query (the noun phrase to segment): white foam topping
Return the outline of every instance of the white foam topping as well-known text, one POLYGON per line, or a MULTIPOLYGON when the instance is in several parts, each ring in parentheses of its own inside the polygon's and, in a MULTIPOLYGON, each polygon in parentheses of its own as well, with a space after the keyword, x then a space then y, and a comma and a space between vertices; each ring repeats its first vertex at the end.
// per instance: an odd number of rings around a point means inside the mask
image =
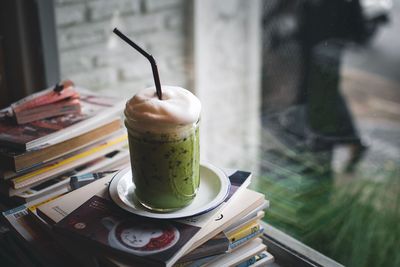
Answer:
POLYGON ((189 91, 180 87, 170 86, 162 86, 162 100, 158 99, 155 87, 149 87, 139 92, 126 103, 125 114, 126 120, 130 127, 146 130, 150 130, 173 126, 192 124, 197 122, 200 116, 201 104, 198 98, 189 91))

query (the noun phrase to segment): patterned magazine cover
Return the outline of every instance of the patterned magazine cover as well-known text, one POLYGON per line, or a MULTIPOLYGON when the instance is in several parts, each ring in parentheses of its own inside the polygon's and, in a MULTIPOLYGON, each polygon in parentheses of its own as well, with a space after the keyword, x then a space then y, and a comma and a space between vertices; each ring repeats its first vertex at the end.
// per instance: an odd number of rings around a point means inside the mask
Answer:
MULTIPOLYGON (((43 147, 48 142, 62 133, 68 131, 73 127, 78 127, 76 135, 89 130, 88 122, 93 118, 97 116, 102 116, 106 117, 110 116, 110 110, 115 108, 122 110, 124 106, 116 107, 116 105, 121 105, 121 100, 114 98, 95 95, 91 94, 86 91, 81 93, 80 100, 82 110, 81 113, 75 114, 70 114, 36 121, 20 125, 17 124, 12 118, 4 116, 0 118, 0 145, 11 147, 15 149, 26 150, 34 149, 39 147, 43 147)), ((73 137, 71 132, 66 138, 66 139, 73 137)), ((63 141, 61 138, 59 142, 63 141)))
MULTIPOLYGON (((104 182, 103 178, 87 186, 77 190, 58 199, 43 205, 38 208, 38 215, 49 223, 53 225, 64 220, 68 215, 72 213, 87 201, 98 191, 97 195, 103 198, 107 198, 108 194, 107 188, 108 182, 104 182), (97 189, 94 189, 95 185, 97 189)), ((239 192, 244 190, 250 182, 250 173, 232 170, 225 170, 225 174, 229 175, 230 180, 233 180, 239 176, 241 180, 241 187, 231 186, 230 189, 232 193, 236 192, 231 198, 227 198, 223 204, 218 208, 205 214, 177 220, 176 221, 182 225, 189 225, 197 227, 199 229, 208 228, 209 223, 215 220, 220 222, 222 209, 228 205, 228 202, 230 202, 241 194, 239 192), (245 173, 249 174, 248 176, 240 175, 245 173)), ((171 259, 166 266, 170 266, 191 249, 194 243, 198 241, 199 238, 204 238, 203 234, 199 236, 202 231, 197 231, 181 248, 171 259)), ((237 207, 241 211, 244 207, 237 207)), ((96 243, 93 239, 91 243, 96 243)), ((107 247, 104 243, 102 247, 107 247)), ((239 180, 236 180, 239 186, 239 180)), ((212 234, 209 238, 213 238, 212 234)), ((69 233, 68 236, 72 236, 69 233)))
POLYGON ((81 109, 80 101, 78 98, 72 99, 74 98, 68 98, 68 99, 30 109, 24 110, 18 113, 13 112, 16 119, 18 125, 24 124, 35 121, 41 120, 47 118, 59 116, 67 114, 80 113, 81 109))
MULTIPOLYGON (((5 220, 8 221, 8 224, 22 240, 24 240, 30 250, 36 255, 38 259, 42 260, 44 266, 76 266, 81 262, 77 262, 61 247, 47 231, 43 231, 43 226, 47 229, 48 225, 37 225, 37 221, 32 217, 36 212, 37 207, 43 204, 59 197, 66 193, 60 193, 58 194, 49 194, 38 203, 38 201, 27 203, 1 213, 5 220)), ((93 179, 87 180, 88 174, 84 175, 75 176, 76 181, 75 186, 71 188, 71 191, 75 190, 92 182, 97 180, 97 177, 102 177, 105 173, 103 171, 89 174, 93 179), (79 182, 85 180, 85 182, 79 182)))
POLYGON ((192 225, 170 220, 156 220, 130 214, 120 209, 109 200, 96 196, 94 196, 57 224, 55 226, 58 231, 67 235, 74 235, 82 240, 84 240, 120 255, 125 255, 127 259, 131 258, 138 261, 161 266, 165 266, 170 258, 189 240, 198 232, 200 228, 192 225))
POLYGON ((12 109, 14 114, 17 114, 23 111, 25 111, 50 104, 70 98, 78 98, 79 94, 76 90, 74 85, 72 81, 68 80, 60 82, 56 87, 52 87, 32 94, 11 104, 12 109))

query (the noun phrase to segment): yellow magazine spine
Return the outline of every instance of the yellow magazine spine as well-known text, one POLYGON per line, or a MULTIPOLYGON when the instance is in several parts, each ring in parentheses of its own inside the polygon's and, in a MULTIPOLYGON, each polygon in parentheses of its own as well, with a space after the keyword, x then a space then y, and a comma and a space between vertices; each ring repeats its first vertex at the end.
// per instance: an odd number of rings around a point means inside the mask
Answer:
POLYGON ((34 205, 28 207, 28 211, 29 210, 34 213, 36 212, 36 209, 42 205, 52 201, 62 196, 63 195, 67 194, 65 193, 57 195, 56 195, 45 200, 34 205))
POLYGON ((230 233, 226 233, 227 236, 231 243, 241 239, 260 230, 260 225, 258 221, 257 221, 250 224, 246 225, 239 229, 230 233))
POLYGON ((87 132, 57 144, 55 144, 44 149, 32 151, 18 155, 16 157, 13 161, 15 164, 15 168, 20 170, 33 165, 44 162, 48 162, 59 157, 66 155, 69 153, 74 152, 86 146, 89 146, 109 136, 116 131, 121 128, 121 120, 118 118, 104 124, 95 129, 91 130, 87 132))
POLYGON ((54 164, 35 171, 14 179, 12 181, 14 187, 18 184, 23 182, 37 175, 44 173, 62 166, 85 157, 93 154, 107 148, 111 146, 127 140, 127 136, 125 133, 124 135, 117 138, 109 141, 99 146, 97 146, 93 148, 71 157, 59 162, 54 164))

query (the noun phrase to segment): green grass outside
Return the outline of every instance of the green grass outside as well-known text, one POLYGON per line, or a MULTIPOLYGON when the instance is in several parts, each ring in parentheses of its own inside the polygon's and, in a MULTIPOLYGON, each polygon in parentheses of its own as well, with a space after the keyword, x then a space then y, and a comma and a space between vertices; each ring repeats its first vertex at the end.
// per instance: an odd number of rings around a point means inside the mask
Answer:
MULTIPOLYGON (((318 168, 295 175, 289 172, 285 174, 279 166, 270 168, 262 173, 254 182, 252 188, 264 193, 270 201, 270 207, 266 212, 265 221, 283 230, 308 245, 346 266, 359 267, 390 267, 400 266, 400 165, 392 162, 376 170, 358 170, 353 178, 336 186, 334 182, 337 174, 333 174, 328 168, 318 168), (373 177, 380 177, 379 182, 373 177)), ((308 167, 312 165, 307 157, 308 167)), ((303 164, 300 159, 299 164, 303 164)))

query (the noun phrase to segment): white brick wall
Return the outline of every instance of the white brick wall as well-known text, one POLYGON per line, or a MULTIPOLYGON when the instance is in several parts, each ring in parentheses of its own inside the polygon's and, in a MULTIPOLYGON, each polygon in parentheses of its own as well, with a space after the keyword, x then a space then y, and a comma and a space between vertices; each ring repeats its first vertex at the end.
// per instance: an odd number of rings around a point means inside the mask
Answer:
POLYGON ((85 21, 86 10, 86 6, 83 4, 71 4, 73 5, 61 6, 57 6, 56 9, 56 22, 57 26, 65 26, 71 24, 81 23, 81 22, 85 21))
POLYGON ((78 84, 93 90, 113 93, 129 97, 144 86, 148 86, 153 84, 151 68, 147 60, 136 51, 130 47, 112 33, 113 28, 117 27, 144 48, 154 55, 158 64, 162 83, 179 85, 188 88, 187 69, 185 65, 188 58, 184 30, 185 15, 183 11, 184 0, 86 0, 82 1, 74 0, 55 0, 55 9, 62 79, 70 78, 78 84))
POLYGON ((145 7, 147 11, 151 12, 155 11, 164 10, 168 8, 174 8, 182 4, 182 1, 178 0, 146 0, 145 3, 145 7))
POLYGON ((131 13, 135 14, 140 12, 140 0, 119 0, 115 1, 105 0, 101 0, 99 1, 88 2, 88 16, 91 21, 95 21, 109 18, 116 14, 127 14, 131 13))
POLYGON ((202 160, 213 162, 220 166, 256 170, 257 162, 257 149, 259 138, 259 91, 257 61, 260 56, 257 49, 257 40, 258 0, 196 0, 192 1, 181 0, 56 0, 56 14, 58 29, 58 38, 62 78, 70 78, 79 85, 107 94, 129 98, 140 89, 154 84, 151 69, 147 60, 112 33, 113 28, 117 27, 145 49, 154 55, 159 67, 161 83, 181 86, 193 91, 201 98, 203 109, 202 113, 201 134, 202 160), (192 19, 195 23, 194 31, 195 39, 190 39, 193 33, 185 35, 192 19), (189 16, 186 8, 188 3, 194 3, 194 18, 189 16), (197 88, 190 88, 194 82, 197 88))

